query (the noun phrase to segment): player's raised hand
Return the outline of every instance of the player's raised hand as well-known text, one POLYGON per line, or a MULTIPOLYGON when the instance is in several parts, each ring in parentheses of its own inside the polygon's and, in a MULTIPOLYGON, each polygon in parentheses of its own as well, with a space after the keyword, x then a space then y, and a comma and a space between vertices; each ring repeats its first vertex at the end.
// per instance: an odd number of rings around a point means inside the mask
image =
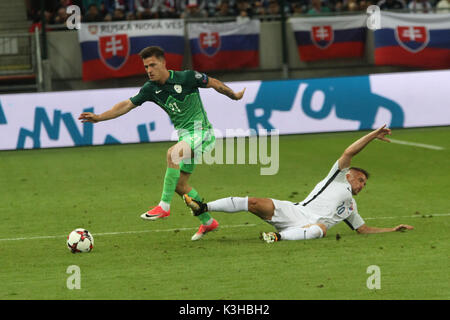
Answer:
POLYGON ((391 130, 388 128, 386 128, 386 125, 384 125, 373 132, 375 133, 377 139, 379 139, 383 141, 390 142, 390 140, 384 136, 389 135, 391 135, 391 130))
POLYGON ((84 112, 79 116, 78 120, 81 120, 82 123, 88 122, 95 123, 99 121, 98 117, 99 116, 95 114, 90 112, 84 112))
POLYGON ((240 100, 243 96, 245 92, 246 88, 245 87, 242 91, 235 93, 234 94, 234 100, 240 100))

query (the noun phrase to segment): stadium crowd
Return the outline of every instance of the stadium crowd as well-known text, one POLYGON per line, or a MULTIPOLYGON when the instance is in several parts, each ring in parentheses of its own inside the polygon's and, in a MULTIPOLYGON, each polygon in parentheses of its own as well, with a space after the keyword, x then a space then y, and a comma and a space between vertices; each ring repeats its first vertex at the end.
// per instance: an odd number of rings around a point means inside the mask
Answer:
MULTIPOLYGON (((228 17, 237 17, 241 19, 246 19, 255 16, 263 20, 267 20, 281 14, 280 0, 45 0, 45 16, 47 24, 64 24, 67 18, 66 8, 71 5, 78 5, 81 9, 83 22, 117 21, 142 19, 228 17)), ((359 11, 365 11, 368 6, 375 4, 379 6, 381 10, 400 10, 419 13, 450 12, 450 0, 284 0, 284 11, 288 16, 303 15, 311 15, 334 12, 359 11)), ((38 24, 40 20, 40 1, 26 0, 28 19, 38 24)))

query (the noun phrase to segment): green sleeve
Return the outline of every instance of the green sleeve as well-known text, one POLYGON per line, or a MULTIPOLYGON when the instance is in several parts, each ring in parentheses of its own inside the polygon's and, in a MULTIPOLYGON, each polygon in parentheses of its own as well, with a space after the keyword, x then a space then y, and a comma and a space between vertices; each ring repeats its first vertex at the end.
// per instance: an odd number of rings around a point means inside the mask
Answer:
POLYGON ((140 90, 138 94, 130 98, 131 102, 136 106, 139 106, 143 104, 144 102, 149 101, 153 101, 153 94, 150 88, 146 83, 140 90))
POLYGON ((208 77, 205 73, 201 73, 193 70, 189 70, 185 71, 186 75, 186 81, 193 87, 195 87, 206 88, 208 83, 208 77))

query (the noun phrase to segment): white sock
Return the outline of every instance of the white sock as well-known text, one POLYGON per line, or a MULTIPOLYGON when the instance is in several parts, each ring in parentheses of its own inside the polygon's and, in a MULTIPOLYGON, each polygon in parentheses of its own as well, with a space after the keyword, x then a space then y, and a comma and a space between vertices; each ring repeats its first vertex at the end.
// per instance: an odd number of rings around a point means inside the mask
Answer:
POLYGON ((159 206, 161 206, 164 211, 169 211, 170 209, 170 204, 163 201, 160 201, 159 206))
POLYGON ((226 198, 220 199, 210 202, 207 203, 208 209, 208 211, 216 211, 232 213, 242 211, 248 211, 248 197, 230 197, 226 198))
POLYGON ((307 228, 293 228, 279 232, 281 236, 281 240, 306 240, 320 238, 323 236, 323 230, 317 225, 313 225, 307 228))

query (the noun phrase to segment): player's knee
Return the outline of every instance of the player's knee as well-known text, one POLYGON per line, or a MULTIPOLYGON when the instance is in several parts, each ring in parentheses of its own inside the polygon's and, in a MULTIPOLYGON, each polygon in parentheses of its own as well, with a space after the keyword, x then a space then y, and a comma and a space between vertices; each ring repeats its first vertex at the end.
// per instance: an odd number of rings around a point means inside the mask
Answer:
POLYGON ((248 211, 252 212, 256 212, 258 207, 258 199, 256 198, 249 197, 248 200, 248 211))
POLYGON ((179 165, 183 159, 186 159, 191 158, 191 151, 190 147, 186 142, 182 141, 181 141, 168 149, 167 154, 167 163, 170 165, 179 165))
POLYGON ((166 157, 167 157, 167 163, 170 165, 179 165, 183 158, 183 150, 180 148, 176 146, 173 146, 168 149, 166 157))
POLYGON ((248 211, 256 215, 260 218, 264 220, 270 220, 272 217, 274 213, 274 207, 273 203, 270 199, 262 198, 256 198, 248 197, 248 211))
POLYGON ((167 151, 166 157, 168 165, 169 164, 174 164, 174 147, 170 147, 167 151))

